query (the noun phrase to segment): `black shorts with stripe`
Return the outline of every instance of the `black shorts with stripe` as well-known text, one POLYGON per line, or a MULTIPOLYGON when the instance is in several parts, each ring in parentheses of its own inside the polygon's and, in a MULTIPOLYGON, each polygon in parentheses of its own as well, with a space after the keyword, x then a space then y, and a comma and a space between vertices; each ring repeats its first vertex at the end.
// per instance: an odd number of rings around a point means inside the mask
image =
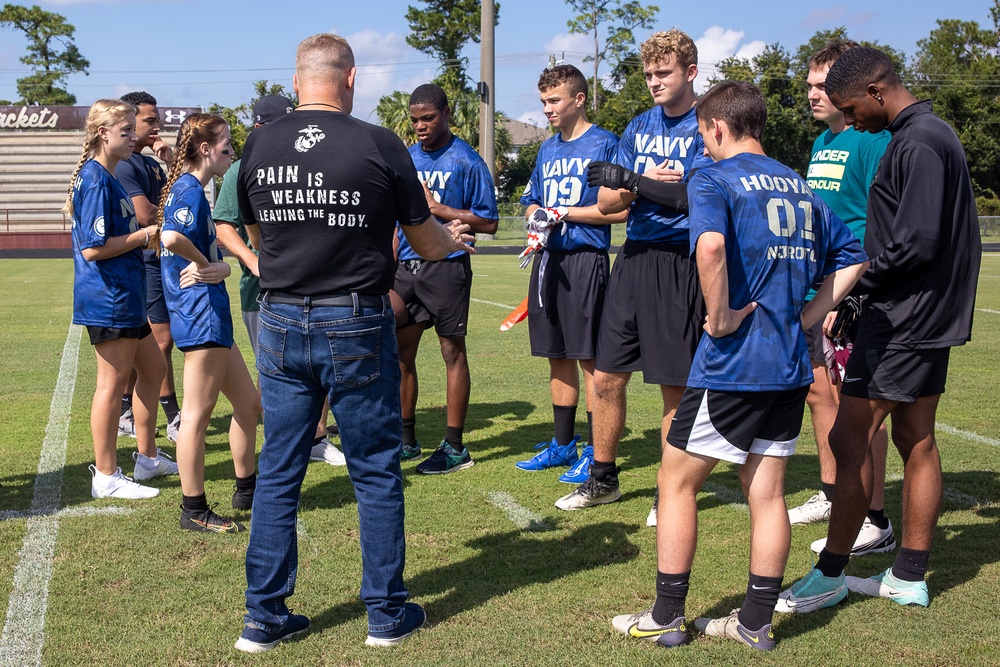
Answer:
POLYGON ((395 274, 394 291, 402 298, 410 317, 410 324, 416 323, 428 328, 433 325, 439 337, 466 337, 473 274, 469 254, 464 254, 458 257, 436 261, 413 260, 400 262, 395 274))
POLYGON ((535 257, 530 278, 528 297, 528 328, 532 355, 549 358, 590 360, 595 358, 598 332, 610 265, 607 251, 593 249, 567 252, 545 251, 535 257))
POLYGON ((841 394, 872 400, 886 400, 913 404, 918 398, 944 394, 950 357, 950 348, 905 350, 865 348, 855 346, 848 361, 842 383, 841 394))
POLYGON ((677 386, 686 386, 693 357, 703 331, 706 312, 694 262, 689 258, 687 245, 645 244, 627 240, 613 264, 601 319, 595 368, 604 372, 633 372, 642 370, 645 383, 677 386))
POLYGON ((756 392, 732 392, 689 387, 685 389, 667 435, 667 442, 673 446, 691 453, 740 464, 744 463, 749 454, 772 456, 790 456, 794 453, 802 422, 805 402, 808 391, 808 386, 789 390, 756 392))

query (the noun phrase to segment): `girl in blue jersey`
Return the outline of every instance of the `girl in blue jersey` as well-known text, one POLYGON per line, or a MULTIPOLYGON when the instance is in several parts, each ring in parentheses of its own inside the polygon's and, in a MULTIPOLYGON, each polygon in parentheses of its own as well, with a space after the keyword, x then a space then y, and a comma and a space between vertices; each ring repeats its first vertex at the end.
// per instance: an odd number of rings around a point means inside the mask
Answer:
POLYGON ((177 443, 177 459, 180 469, 183 500, 180 527, 191 530, 224 533, 243 531, 244 525, 217 515, 207 504, 204 486, 205 435, 220 391, 229 399, 233 407, 229 436, 237 480, 232 506, 237 509, 250 509, 256 482, 255 451, 257 421, 261 413, 260 398, 234 339, 229 297, 223 282, 232 269, 223 260, 216 241, 216 230, 204 189, 212 178, 224 175, 234 157, 229 128, 220 116, 194 113, 182 123, 174 152, 175 157, 161 195, 158 217, 162 245, 161 264, 164 290, 172 334, 177 348, 184 353, 184 408, 177 443))
POLYGON ((74 278, 74 323, 86 326, 97 357, 97 379, 91 411, 91 428, 95 451, 92 497, 147 498, 158 495, 159 490, 134 481, 177 472, 177 466, 159 454, 154 441, 159 388, 166 366, 151 334, 145 312, 145 275, 141 249, 152 236, 138 225, 130 198, 113 175, 118 162, 130 156, 136 141, 134 108, 118 100, 97 100, 90 109, 86 122, 82 155, 73 174, 64 211, 73 218, 74 278), (119 400, 134 365, 138 375, 134 410, 138 448, 134 480, 124 476, 117 464, 116 449, 119 400))

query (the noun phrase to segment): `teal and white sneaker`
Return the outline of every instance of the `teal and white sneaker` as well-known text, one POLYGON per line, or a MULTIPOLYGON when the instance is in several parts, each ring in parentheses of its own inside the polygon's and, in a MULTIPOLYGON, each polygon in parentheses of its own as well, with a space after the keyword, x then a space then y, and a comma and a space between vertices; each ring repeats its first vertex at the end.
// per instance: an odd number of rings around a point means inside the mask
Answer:
POLYGON ((925 580, 914 582, 901 580, 893 575, 891 567, 886 570, 869 578, 861 578, 850 576, 846 577, 846 585, 850 591, 869 596, 889 599, 900 605, 929 607, 929 596, 925 580))
POLYGON ((539 471, 558 466, 571 466, 578 461, 577 444, 581 436, 577 435, 566 446, 560 446, 554 436, 550 442, 541 442, 534 448, 543 450, 529 460, 516 462, 515 465, 518 469, 528 471, 539 471))
POLYGON ((665 625, 659 625, 652 618, 652 607, 637 613, 615 616, 612 620, 612 625, 617 631, 632 637, 649 640, 668 648, 688 643, 690 639, 687 629, 684 616, 677 617, 665 625))
POLYGON ((735 609, 728 616, 714 619, 708 618, 699 618, 694 621, 695 630, 706 636, 732 639, 741 642, 755 650, 770 651, 776 647, 776 643, 772 629, 772 625, 768 624, 756 631, 750 631, 740 623, 738 615, 740 609, 735 609))
POLYGON ((775 611, 782 613, 809 613, 820 609, 834 606, 839 603, 847 596, 848 590, 843 573, 836 577, 825 577, 820 570, 813 568, 807 575, 779 595, 775 611))
POLYGON ((587 445, 583 449, 575 464, 558 478, 559 482, 581 485, 589 476, 590 467, 594 464, 594 451, 592 445, 587 445))
POLYGON ((444 474, 459 471, 473 466, 474 462, 467 447, 463 447, 461 452, 457 451, 448 441, 442 441, 438 448, 424 461, 415 467, 416 471, 422 474, 444 474))
POLYGON ((420 458, 422 455, 422 451, 420 447, 419 442, 415 441, 414 445, 409 445, 405 443, 402 444, 401 453, 401 461, 411 460, 420 458))

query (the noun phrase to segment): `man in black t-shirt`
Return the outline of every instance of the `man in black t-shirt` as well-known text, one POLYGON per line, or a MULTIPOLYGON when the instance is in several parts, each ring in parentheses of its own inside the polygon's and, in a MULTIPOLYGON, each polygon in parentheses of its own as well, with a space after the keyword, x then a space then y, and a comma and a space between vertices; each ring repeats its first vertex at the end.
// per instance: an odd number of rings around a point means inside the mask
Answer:
POLYGON ((901 83, 888 57, 876 48, 856 48, 845 53, 831 66, 824 85, 831 102, 844 113, 845 121, 857 130, 875 133, 887 129, 892 135, 869 191, 865 250, 872 262, 853 293, 866 296, 853 349, 846 367, 839 410, 828 440, 837 462, 835 490, 827 542, 813 571, 780 595, 778 611, 807 612, 839 603, 849 590, 911 606, 929 606, 929 596, 924 579, 942 495, 941 464, 934 433, 936 409, 946 381, 950 349, 970 340, 981 253, 981 242, 973 190, 963 147, 953 129, 932 113, 930 101, 919 102, 901 83), (843 576, 852 545, 864 520, 872 492, 872 467, 864 463, 873 434, 890 414, 892 418, 892 440, 905 462, 902 545, 891 568, 868 579, 843 576))
POLYGON ((247 582, 245 627, 235 648, 248 652, 265 652, 286 637, 308 630, 309 618, 290 613, 285 601, 294 589, 297 566, 295 522, 302 480, 313 442, 313 429, 327 396, 341 431, 343 451, 358 502, 363 569, 360 595, 368 610, 368 646, 393 646, 420 628, 426 617, 420 606, 409 602, 402 576, 405 554, 398 360, 394 317, 388 296, 396 269, 391 246, 397 220, 412 247, 425 259, 438 260, 457 250, 472 251, 467 225, 426 224, 433 220, 410 156, 402 142, 391 131, 351 118, 356 69, 350 45, 337 35, 321 34, 306 39, 298 46, 294 87, 301 102, 297 110, 251 133, 244 148, 237 184, 241 217, 254 246, 260 249, 259 270, 262 295, 257 359, 264 412, 265 443, 262 447, 246 562, 247 582))

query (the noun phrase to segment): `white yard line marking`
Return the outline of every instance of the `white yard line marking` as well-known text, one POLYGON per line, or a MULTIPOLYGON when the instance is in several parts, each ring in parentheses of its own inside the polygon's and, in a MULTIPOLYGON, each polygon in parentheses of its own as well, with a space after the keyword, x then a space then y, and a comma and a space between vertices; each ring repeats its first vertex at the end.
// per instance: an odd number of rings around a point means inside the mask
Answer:
POLYGON ((7 666, 40 665, 44 638, 43 630, 59 520, 56 514, 60 501, 72 402, 77 374, 82 327, 71 325, 64 347, 60 369, 50 409, 50 414, 42 447, 34 489, 31 510, 41 515, 27 519, 25 538, 14 574, 7 615, 0 641, 0 665, 7 666))
POLYGON ((542 530, 547 530, 549 527, 542 516, 518 504, 515 498, 508 493, 495 491, 487 494, 487 500, 490 504, 504 512, 507 516, 519 529, 542 530))
POLYGON ((130 508, 118 507, 113 506, 107 507, 98 507, 84 506, 86 507, 66 508, 54 512, 50 511, 44 512, 31 510, 23 511, 11 511, 11 510, 0 512, 0 521, 15 519, 49 516, 59 519, 70 517, 91 516, 108 514, 113 515, 131 514, 134 510, 130 508))
POLYGON ((710 481, 706 481, 702 486, 702 491, 712 494, 722 503, 740 512, 749 512, 749 508, 741 492, 719 484, 714 483, 710 481))
POLYGON ((976 308, 975 310, 978 312, 982 312, 991 314, 1000 315, 1000 311, 982 308, 976 308))
POLYGON ((470 298, 471 301, 501 308, 508 310, 512 310, 516 307, 513 306, 495 302, 483 300, 476 298, 470 298))
POLYGON ((973 432, 962 430, 940 422, 936 422, 936 429, 944 432, 950 435, 954 435, 983 444, 990 445, 996 447, 1000 447, 1000 440, 981 435, 973 432))

